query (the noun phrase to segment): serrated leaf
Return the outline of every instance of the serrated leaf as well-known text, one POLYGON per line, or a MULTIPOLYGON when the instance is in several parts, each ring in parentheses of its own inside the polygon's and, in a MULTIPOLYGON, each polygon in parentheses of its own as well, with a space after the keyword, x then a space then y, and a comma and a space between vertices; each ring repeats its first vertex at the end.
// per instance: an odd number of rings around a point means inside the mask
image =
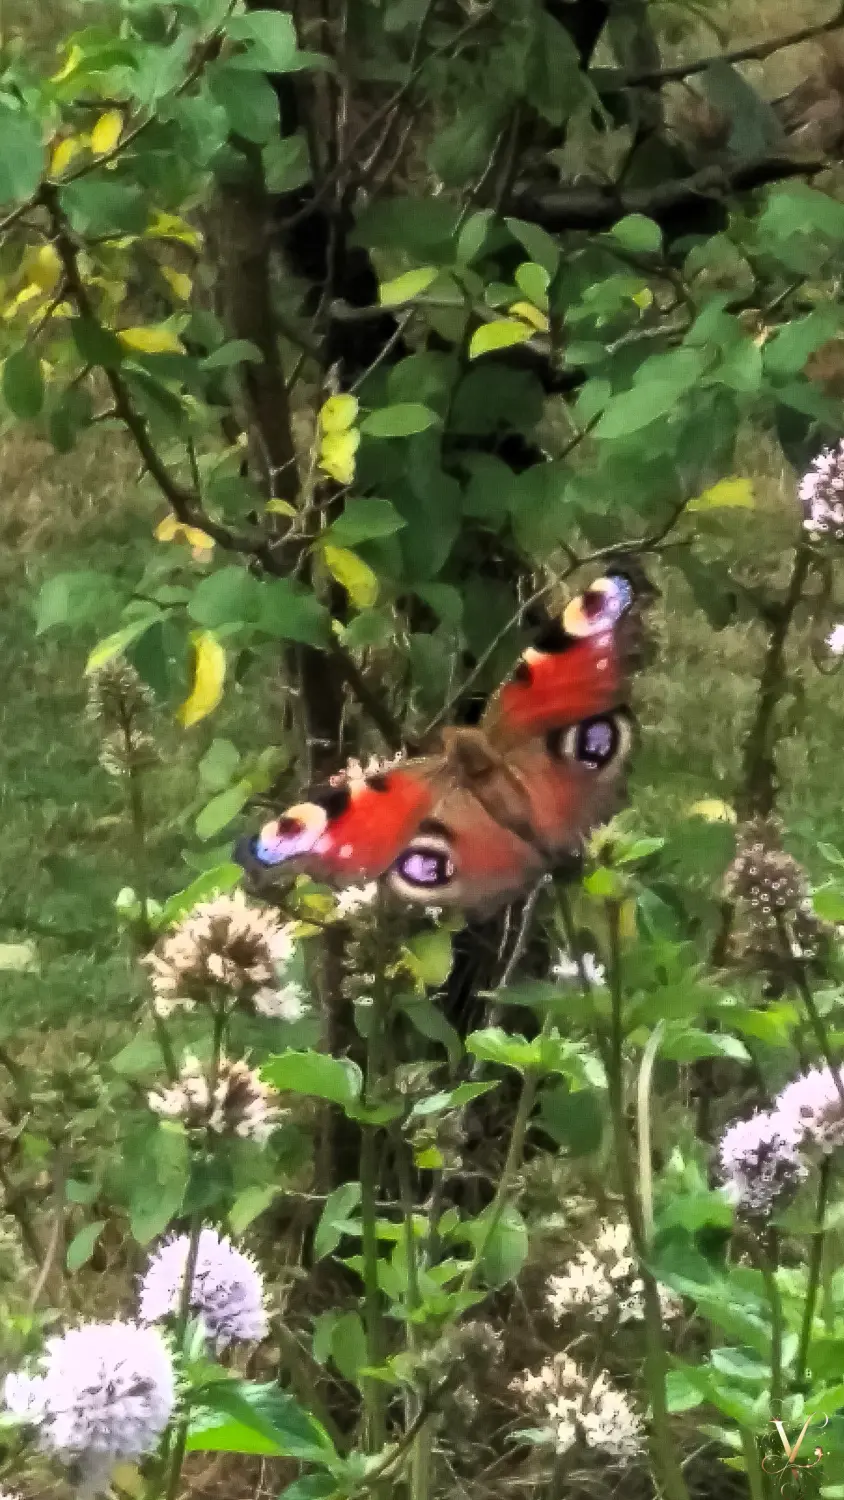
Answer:
POLYGON ((354 1181, 342 1184, 328 1195, 314 1234, 313 1253, 316 1260, 323 1258, 337 1248, 343 1235, 356 1226, 349 1223, 352 1212, 360 1203, 361 1193, 361 1183, 354 1181))
POLYGON ((389 281, 382 283, 379 288, 379 302, 385 306, 396 306, 409 301, 423 292, 430 286, 440 273, 436 267, 422 267, 407 272, 389 281))
POLYGON ((495 321, 486 323, 474 331, 470 340, 468 352, 469 359, 475 359, 485 354, 495 352, 527 341, 533 336, 535 329, 519 318, 505 318, 495 321))
POLYGON ((261 1186, 257 1185, 246 1188, 237 1196, 228 1213, 228 1223, 234 1235, 239 1236, 270 1206, 281 1190, 278 1186, 270 1184, 261 1186))
POLYGON ((353 604, 360 609, 370 608, 377 600, 379 589, 378 577, 369 566, 351 550, 326 543, 319 548, 327 570, 346 591, 353 604))
POLYGON ((185 728, 192 727, 213 712, 222 700, 226 670, 226 658, 224 649, 211 631, 192 631, 191 640, 194 652, 194 674, 191 692, 178 711, 177 718, 185 728))

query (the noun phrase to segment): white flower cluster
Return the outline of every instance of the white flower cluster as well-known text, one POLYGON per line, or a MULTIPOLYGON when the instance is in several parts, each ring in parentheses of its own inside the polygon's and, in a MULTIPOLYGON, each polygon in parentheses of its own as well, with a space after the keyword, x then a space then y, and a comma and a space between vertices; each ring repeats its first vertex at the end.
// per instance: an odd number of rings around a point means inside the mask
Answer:
MULTIPOLYGON (((232 1245, 228 1238, 222 1238, 215 1229, 207 1227, 200 1232, 197 1258, 191 1286, 190 1309, 201 1317, 210 1338, 218 1349, 235 1342, 258 1342, 267 1336, 268 1327, 262 1275, 253 1259, 232 1245)), ((190 1243, 187 1234, 164 1242, 150 1260, 140 1288, 139 1317, 143 1323, 154 1322, 178 1312, 190 1243)))
POLYGON ((91 1495, 107 1489, 111 1471, 116 1462, 138 1459, 154 1450, 171 1417, 175 1402, 175 1380, 170 1354, 158 1331, 127 1322, 116 1321, 104 1324, 90 1324, 48 1340, 37 1374, 20 1372, 7 1376, 4 1393, 7 1411, 35 1429, 41 1450, 79 1466, 83 1493, 91 1495))
POLYGON ((300 986, 289 983, 279 989, 278 970, 289 964, 295 952, 291 923, 282 926, 271 912, 249 904, 241 890, 231 895, 223 895, 197 905, 144 961, 150 972, 156 1014, 167 1018, 175 1009, 193 1010, 197 1004, 222 997, 232 1006, 245 1002, 259 1014, 297 1020, 304 1010, 304 996, 300 986))
POLYGON ((333 915, 336 920, 345 920, 373 904, 377 897, 379 888, 377 882, 371 882, 363 886, 350 886, 339 891, 336 895, 333 915))
POLYGON ((622 1463, 627 1463, 636 1458, 642 1450, 644 1438, 641 1420, 623 1392, 612 1384, 603 1371, 591 1381, 567 1355, 558 1354, 535 1373, 526 1371, 512 1383, 511 1387, 545 1418, 556 1452, 565 1453, 580 1438, 588 1448, 597 1450, 622 1463))
POLYGON ((736 1123, 726 1131, 720 1142, 719 1155, 722 1174, 732 1201, 750 1213, 768 1214, 780 1194, 795 1187, 807 1174, 808 1166, 803 1153, 819 1152, 827 1155, 844 1144, 844 1069, 836 1075, 828 1066, 811 1070, 785 1087, 777 1097, 771 1111, 757 1113, 750 1120, 736 1123))
POLYGON ((217 1135, 232 1135, 264 1145, 284 1117, 284 1112, 274 1103, 275 1095, 243 1059, 233 1060, 220 1058, 213 1084, 197 1058, 191 1054, 185 1054, 178 1080, 169 1086, 148 1094, 148 1106, 161 1117, 182 1120, 188 1129, 208 1128, 217 1135))
MULTIPOLYGON (((602 1321, 613 1314, 620 1324, 640 1320, 644 1317, 643 1284, 636 1268, 629 1225, 623 1222, 613 1223, 607 1221, 602 1224, 593 1247, 584 1247, 569 1264, 564 1275, 552 1275, 547 1282, 547 1304, 556 1322, 575 1310, 584 1310, 593 1321, 602 1321)), ((682 1315, 682 1303, 667 1288, 659 1287, 660 1308, 665 1319, 682 1315)))
POLYGON ((815 459, 802 478, 798 493, 804 512, 804 527, 813 539, 828 538, 837 541, 844 540, 844 439, 835 446, 824 449, 815 459))
POLYGON ((606 971, 593 954, 584 952, 579 962, 560 951, 557 962, 550 969, 551 976, 563 982, 581 982, 585 980, 588 985, 595 987, 604 986, 606 979, 606 971))

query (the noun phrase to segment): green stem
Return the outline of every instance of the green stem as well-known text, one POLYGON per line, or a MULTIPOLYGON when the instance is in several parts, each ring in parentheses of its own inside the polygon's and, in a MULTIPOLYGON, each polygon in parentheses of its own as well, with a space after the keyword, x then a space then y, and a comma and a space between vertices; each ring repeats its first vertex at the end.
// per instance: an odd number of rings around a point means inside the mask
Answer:
MULTIPOLYGON (((364 1320, 368 1364, 375 1369, 383 1363, 383 1322, 378 1274, 379 1258, 377 1231, 377 1212, 380 1128, 364 1121, 362 1128, 360 1164, 362 1240, 364 1295, 364 1320)), ((383 1067, 383 1042, 388 1023, 389 1000, 382 980, 376 984, 367 1040, 366 1103, 371 1106, 377 1098, 383 1067)), ((376 1379, 365 1379, 363 1387, 364 1422, 366 1443, 369 1453, 382 1451, 386 1443, 386 1404, 384 1383, 376 1379)))
POLYGON ((760 1463, 758 1447, 756 1440, 752 1432, 743 1426, 740 1430, 749 1490, 750 1500, 766 1500, 764 1479, 760 1463))
POLYGON ((666 1392, 667 1363, 662 1338, 662 1317, 657 1284, 646 1263, 648 1245, 637 1187, 625 1107, 623 1054, 624 1032, 620 942, 620 907, 618 901, 606 902, 610 953, 609 975, 611 1002, 610 1026, 602 1048, 607 1075, 609 1101, 620 1187, 643 1285, 644 1327, 646 1349, 644 1371, 652 1412, 651 1451, 665 1500, 689 1500, 687 1486, 676 1454, 670 1426, 666 1392))
MULTIPOLYGON (((394 1135, 397 1174, 402 1215, 407 1276, 407 1341, 411 1353, 417 1356, 421 1351, 419 1328, 413 1319, 413 1314, 420 1305, 419 1261, 413 1213, 413 1193, 408 1146, 399 1128, 395 1128, 394 1135)), ((430 1489, 431 1428, 428 1421, 421 1424, 414 1440, 411 1452, 410 1485, 410 1500, 428 1500, 430 1489)), ((412 1393, 407 1405, 407 1428, 412 1428, 425 1404, 425 1390, 417 1390, 412 1393)))
POLYGON ((779 1260, 779 1238, 777 1229, 770 1227, 767 1231, 761 1249, 760 1266, 770 1307, 771 1327, 771 1339, 770 1356, 771 1376, 770 1395, 772 1412, 777 1416, 781 1415, 784 1387, 782 1357, 784 1324, 782 1302, 777 1276, 779 1260))
POLYGON ((831 1172, 831 1157, 825 1156, 820 1167, 817 1200, 815 1214, 815 1231, 812 1238, 807 1277, 807 1285, 795 1372, 795 1382, 799 1388, 804 1380, 810 1349, 824 1256, 825 1240, 824 1225, 829 1195, 831 1172))
POLYGON ((802 964, 798 963, 794 968, 794 981, 802 1000, 814 1035, 822 1055, 831 1071, 832 1078, 843 1106, 844 1104, 844 1083, 841 1060, 836 1057, 826 1028, 819 1012, 802 964))
POLYGON ((639 1180, 639 1187, 645 1236, 649 1240, 653 1234, 654 1218, 651 1131, 651 1086, 654 1067, 665 1029, 665 1021, 659 1021, 647 1042, 643 1055, 638 1078, 637 1096, 639 1180))

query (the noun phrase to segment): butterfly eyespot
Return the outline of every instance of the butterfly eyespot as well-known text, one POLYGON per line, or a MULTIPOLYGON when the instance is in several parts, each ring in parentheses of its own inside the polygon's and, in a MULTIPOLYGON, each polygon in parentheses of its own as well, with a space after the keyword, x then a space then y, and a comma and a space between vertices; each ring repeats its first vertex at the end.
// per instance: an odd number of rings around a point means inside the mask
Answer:
POLYGON ((622 574, 614 574, 597 580, 586 590, 566 606, 562 616, 562 627, 567 634, 576 638, 584 638, 609 630, 630 606, 633 600, 633 587, 622 574))
POLYGON ((250 851, 255 860, 262 865, 277 865, 313 849, 328 825, 329 815, 323 806, 313 802, 297 805, 287 810, 281 817, 266 824, 252 841, 250 851))
POLYGON ((391 886, 397 893, 427 891, 435 892, 449 886, 454 879, 455 871, 449 841, 429 835, 415 838, 393 866, 389 878, 391 886))
POLYGON ((591 718, 562 731, 556 731, 549 735, 547 742, 549 753, 554 759, 576 761, 588 769, 598 771, 605 769, 629 748, 631 737, 630 725, 625 714, 614 714, 591 718))

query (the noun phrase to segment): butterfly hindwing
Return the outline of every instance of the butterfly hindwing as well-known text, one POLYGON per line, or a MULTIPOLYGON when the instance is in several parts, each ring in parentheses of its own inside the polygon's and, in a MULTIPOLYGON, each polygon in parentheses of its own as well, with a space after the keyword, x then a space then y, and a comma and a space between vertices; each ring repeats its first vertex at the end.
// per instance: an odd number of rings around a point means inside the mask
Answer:
POLYGON ((555 622, 524 654, 513 675, 492 699, 481 724, 494 744, 504 747, 601 715, 621 705, 626 695, 635 627, 632 612, 635 598, 633 588, 625 574, 612 574, 597 581, 568 605, 559 622, 555 622))
POLYGON ((442 797, 393 865, 386 879, 390 889, 404 900, 433 907, 455 906, 474 911, 484 911, 515 897, 543 872, 544 862, 537 850, 494 818, 471 791, 457 785, 442 797))

